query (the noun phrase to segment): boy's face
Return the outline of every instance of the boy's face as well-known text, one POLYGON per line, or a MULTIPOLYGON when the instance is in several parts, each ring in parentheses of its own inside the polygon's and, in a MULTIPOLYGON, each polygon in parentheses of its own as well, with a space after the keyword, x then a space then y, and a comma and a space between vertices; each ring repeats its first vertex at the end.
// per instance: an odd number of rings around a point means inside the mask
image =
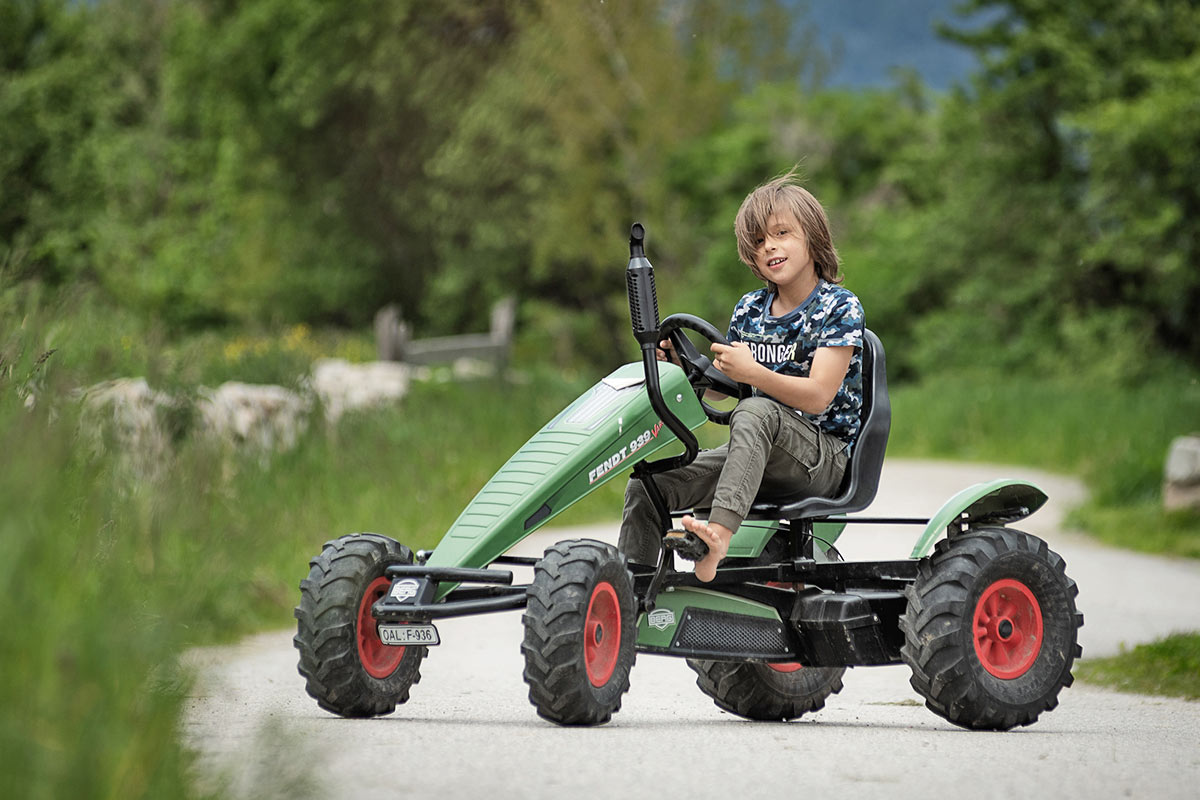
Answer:
POLYGON ((806 236, 798 220, 789 213, 777 213, 770 216, 765 230, 761 232, 755 242, 755 261, 761 275, 781 288, 789 286, 799 281, 809 281, 815 274, 814 264, 810 253, 806 236))

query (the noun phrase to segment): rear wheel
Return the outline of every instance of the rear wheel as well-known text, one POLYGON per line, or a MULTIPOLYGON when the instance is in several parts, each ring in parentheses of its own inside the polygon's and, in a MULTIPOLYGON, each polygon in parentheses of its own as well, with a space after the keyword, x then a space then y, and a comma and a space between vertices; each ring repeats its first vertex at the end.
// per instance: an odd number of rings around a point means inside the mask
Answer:
POLYGON ((607 722, 620 707, 622 695, 629 689, 629 674, 635 659, 636 623, 632 577, 619 553, 610 545, 587 539, 556 543, 536 565, 523 620, 526 634, 521 648, 525 656, 524 680, 530 685, 529 697, 540 716, 562 725, 594 725, 607 722))
MULTIPOLYGON (((805 667, 797 662, 775 662, 767 663, 729 662, 688 659, 687 664, 698 674, 697 685, 719 708, 748 719, 763 721, 778 721, 794 719, 806 713, 822 709, 828 697, 842 690, 845 667, 805 667)), ((758 558, 744 562, 752 567, 781 562, 787 558, 794 547, 787 533, 780 533, 770 539, 758 558)), ((801 589, 799 584, 768 582, 769 587, 801 589)), ((840 554, 831 546, 830 560, 842 560, 840 554)))
POLYGON ((906 590, 908 605, 900 623, 907 640, 900 654, 912 670, 911 683, 933 711, 959 726, 975 729, 1005 730, 1034 722, 1042 712, 1054 709, 1061 689, 1072 684, 1072 663, 1082 653, 1076 637, 1084 619, 1074 604, 1078 586, 1066 574, 1063 560, 1038 537, 1009 528, 982 528, 938 542, 933 555, 920 563, 917 580, 906 590))
POLYGON ((373 533, 347 535, 329 542, 311 562, 310 574, 301 582, 301 601, 294 614, 298 621, 298 631, 293 641, 300 653, 299 672, 306 680, 306 691, 326 710, 345 717, 368 717, 391 713, 397 705, 408 701, 410 687, 420 680, 419 665, 427 653, 427 647, 383 645, 370 607, 386 593, 391 582, 384 574, 388 565, 413 563, 410 549, 389 538, 373 533))
POLYGON ((697 686, 722 709, 751 720, 772 721, 790 720, 823 707, 827 698, 843 689, 842 678, 846 669, 839 667, 803 667, 796 663, 779 664, 748 662, 711 661, 688 659, 688 664, 698 675, 697 686))

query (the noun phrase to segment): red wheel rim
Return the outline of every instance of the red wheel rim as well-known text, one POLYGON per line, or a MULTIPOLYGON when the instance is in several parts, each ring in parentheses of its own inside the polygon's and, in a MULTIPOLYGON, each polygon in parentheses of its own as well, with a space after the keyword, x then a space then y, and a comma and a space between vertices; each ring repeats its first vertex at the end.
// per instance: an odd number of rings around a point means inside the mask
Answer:
POLYGON ((792 673, 798 671, 804 667, 799 662, 784 662, 782 663, 768 662, 767 666, 774 671, 782 673, 792 673))
POLYGON ((617 593, 609 582, 601 582, 594 588, 587 612, 584 628, 584 661, 590 683, 596 687, 602 687, 608 682, 616 668, 621 645, 621 614, 617 593))
POLYGON ((1043 621, 1038 601, 1029 588, 1017 580, 1005 579, 994 583, 985 590, 976 605, 973 622, 973 636, 975 652, 982 666, 992 675, 1002 679, 1014 679, 1026 673, 1037 659, 1043 638, 1043 621))
POLYGON ((387 678, 396 670, 404 656, 406 648, 385 645, 379 637, 376 622, 371 613, 372 606, 387 593, 391 582, 388 578, 382 576, 375 579, 368 587, 361 600, 357 617, 356 634, 359 659, 365 671, 371 676, 378 679, 387 678))

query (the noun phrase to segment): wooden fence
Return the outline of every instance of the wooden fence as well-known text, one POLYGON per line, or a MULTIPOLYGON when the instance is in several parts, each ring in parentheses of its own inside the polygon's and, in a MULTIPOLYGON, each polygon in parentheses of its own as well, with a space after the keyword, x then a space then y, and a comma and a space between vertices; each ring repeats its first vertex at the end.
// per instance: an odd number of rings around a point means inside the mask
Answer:
POLYGON ((492 364, 498 372, 506 367, 510 353, 515 325, 516 300, 511 296, 498 302, 491 311, 490 332, 418 339, 412 339, 409 325, 402 319, 400 307, 394 304, 383 307, 375 316, 375 330, 378 358, 382 361, 398 361, 418 365, 451 362, 461 358, 475 359, 492 364))

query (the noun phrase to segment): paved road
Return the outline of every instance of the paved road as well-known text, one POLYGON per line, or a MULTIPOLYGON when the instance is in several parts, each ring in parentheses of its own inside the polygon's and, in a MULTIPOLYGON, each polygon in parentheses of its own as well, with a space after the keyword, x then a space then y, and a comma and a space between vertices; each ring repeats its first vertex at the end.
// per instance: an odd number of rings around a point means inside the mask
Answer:
MULTIPOLYGON (((776 793, 811 797, 831 792, 870 798, 988 797, 1195 798, 1200 792, 1200 703, 1120 694, 1078 684, 1062 693, 1060 707, 1030 727, 1004 733, 966 732, 924 709, 903 666, 852 669, 825 709, 790 723, 750 723, 720 711, 695 687, 693 674, 680 659, 641 656, 622 709, 606 727, 579 730, 558 728, 536 717, 522 681, 520 614, 508 613, 439 623, 445 644, 432 650, 410 702, 388 717, 365 721, 342 720, 324 713, 304 694, 289 631, 259 635, 232 647, 203 649, 189 655, 200 676, 184 722, 184 736, 198 752, 197 770, 201 787, 225 786, 235 798, 396 796, 449 798, 680 797, 709 798, 776 793)), ((1032 479, 1053 497, 1047 507, 1019 526, 1050 541, 1081 588, 1078 602, 1086 621, 1080 637, 1087 658, 1180 630, 1200 630, 1200 564, 1108 549, 1061 528, 1062 513, 1083 498, 1077 482, 1026 469, 889 460, 872 514, 927 516, 956 490, 1001 475, 1032 479)), ((848 530, 839 545, 847 558, 906 558, 914 530, 848 530)), ((613 540, 615 525, 553 531, 522 542, 513 552, 538 555, 548 542, 581 536, 613 540)))

